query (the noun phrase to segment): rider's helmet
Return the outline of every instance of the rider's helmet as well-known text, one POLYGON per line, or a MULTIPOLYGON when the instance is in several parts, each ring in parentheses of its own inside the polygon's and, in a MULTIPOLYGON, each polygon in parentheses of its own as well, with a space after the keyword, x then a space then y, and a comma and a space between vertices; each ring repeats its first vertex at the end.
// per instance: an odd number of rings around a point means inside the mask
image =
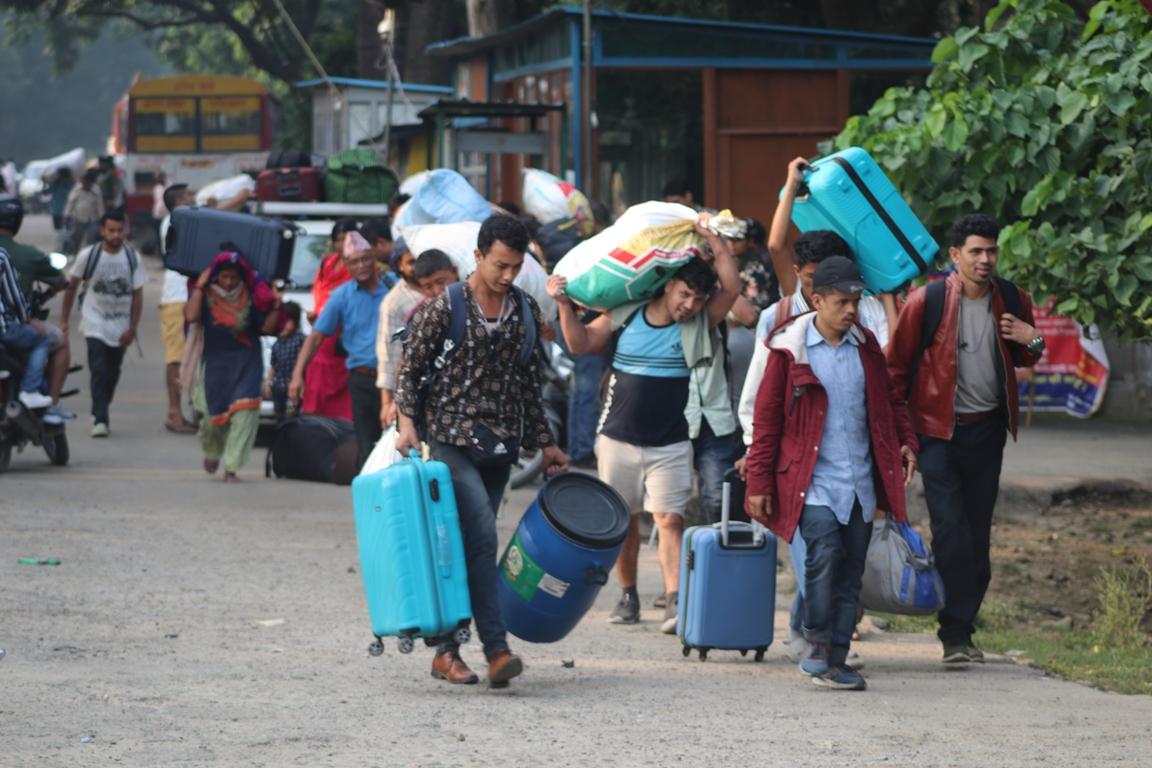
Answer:
POLYGON ((21 201, 19 197, 10 195, 4 195, 0 197, 0 229, 8 230, 14 235, 18 233, 21 226, 24 215, 24 209, 21 201))

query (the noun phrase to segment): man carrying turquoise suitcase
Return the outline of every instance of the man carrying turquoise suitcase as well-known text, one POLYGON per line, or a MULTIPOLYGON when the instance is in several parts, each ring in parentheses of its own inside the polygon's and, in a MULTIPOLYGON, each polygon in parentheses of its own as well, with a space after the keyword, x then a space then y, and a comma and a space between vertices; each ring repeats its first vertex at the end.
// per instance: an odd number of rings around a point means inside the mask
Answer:
MULTIPOLYGON (((524 261, 530 235, 522 223, 507 215, 492 215, 481 224, 475 256, 478 269, 457 289, 451 288, 418 308, 412 317, 404 361, 397 376, 398 436, 396 449, 403 455, 420 445, 418 424, 424 431, 433 459, 444 462, 450 468, 462 530, 473 616, 488 662, 488 680, 491 687, 504 687, 523 670, 523 661, 509 650, 497 596, 498 542, 495 520, 509 475, 521 447, 542 450, 544 472, 567 469, 568 458, 556 445, 542 406, 539 359, 533 346, 525 356, 525 345, 542 323, 535 301, 512 284, 524 261), (466 311, 461 344, 452 342, 453 304, 453 294, 463 301, 466 311)), ((458 684, 475 684, 479 679, 460 657, 458 643, 446 642, 439 646, 432 665, 432 677, 458 684)))

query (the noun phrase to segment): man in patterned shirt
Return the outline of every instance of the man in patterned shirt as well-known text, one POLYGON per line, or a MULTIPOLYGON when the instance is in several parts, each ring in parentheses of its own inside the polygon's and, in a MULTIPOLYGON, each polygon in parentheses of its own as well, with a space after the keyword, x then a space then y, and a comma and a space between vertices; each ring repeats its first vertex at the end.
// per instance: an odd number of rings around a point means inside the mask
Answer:
MULTIPOLYGON (((528 306, 538 329, 542 323, 537 305, 512 284, 525 259, 529 236, 524 224, 510 216, 497 214, 482 222, 475 254, 477 269, 463 284, 466 319, 463 341, 449 353, 447 341, 452 313, 449 290, 420 306, 412 317, 407 351, 397 377, 398 435, 396 449, 402 454, 420 445, 416 423, 423 425, 433 458, 446 463, 451 471, 464 543, 473 616, 488 662, 488 677, 491 687, 503 687, 524 668, 521 659, 510 652, 497 598, 497 537, 495 517, 520 446, 543 451, 545 472, 567 468, 568 458, 556 445, 542 406, 538 354, 533 354, 525 366, 518 362, 527 326, 520 307, 528 306)), ((432 676, 453 683, 473 684, 479 680, 460 657, 457 644, 449 642, 440 645, 432 665, 432 676)))

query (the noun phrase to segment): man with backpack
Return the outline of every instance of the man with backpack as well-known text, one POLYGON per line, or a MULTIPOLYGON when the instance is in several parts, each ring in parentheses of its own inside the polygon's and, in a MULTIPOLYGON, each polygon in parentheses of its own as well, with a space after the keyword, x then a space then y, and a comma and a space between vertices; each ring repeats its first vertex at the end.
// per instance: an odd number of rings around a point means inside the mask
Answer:
POLYGON ((631 526, 616 566, 623 593, 609 620, 614 624, 634 624, 640 621, 637 568, 640 541, 637 515, 650 511, 659 532, 659 557, 666 595, 661 631, 671 635, 676 629, 683 518, 692 490, 693 450, 687 413, 692 391, 692 370, 710 366, 724 351, 711 331, 723 321, 741 290, 737 267, 726 242, 704 226, 710 215, 702 212, 695 228, 709 246, 715 267, 696 257, 678 270, 653 300, 616 307, 586 324, 581 323, 564 291, 567 280, 555 274, 548 279, 548 291, 557 301, 562 332, 571 354, 577 355, 615 345, 596 445, 599 478, 621 493, 632 512, 631 526))
POLYGON ((974 623, 991 578, 990 535, 1007 433, 1017 436, 1018 391, 1014 368, 1034 366, 1044 351, 1044 339, 1035 331, 1030 294, 994 275, 999 253, 997 223, 987 216, 975 213, 958 219, 951 229, 949 254, 956 269, 948 278, 913 292, 901 310, 887 357, 893 382, 900 392, 907 392, 910 415, 920 443, 919 459, 931 522, 936 563, 945 586, 946 605, 938 615, 944 663, 984 662, 984 654, 973 642, 974 623))
MULTIPOLYGON (((523 661, 510 651, 497 597, 498 541, 495 519, 511 469, 522 447, 542 450, 544 471, 565 469, 569 460, 556 444, 543 410, 537 340, 542 318, 533 298, 512 284, 524 262, 529 239, 526 227, 513 217, 497 213, 481 223, 475 255, 477 268, 463 283, 455 283, 437 297, 421 305, 413 315, 403 361, 397 375, 398 435, 396 449, 402 454, 420 446, 419 428, 423 430, 433 458, 450 466, 462 533, 473 616, 488 662, 488 683, 501 688, 523 671, 523 661)), ((456 684, 473 684, 479 680, 460 657, 458 645, 448 641, 439 646, 432 665, 432 676, 456 684)))
POLYGON ((84 284, 84 292, 81 296, 82 329, 87 343, 93 422, 91 437, 104 438, 109 436, 109 410, 120 375, 125 351, 135 338, 141 315, 145 277, 137 255, 125 242, 125 221, 122 213, 104 213, 101 219, 99 242, 79 253, 73 266, 62 304, 60 330, 67 336, 71 311, 79 285, 84 284))

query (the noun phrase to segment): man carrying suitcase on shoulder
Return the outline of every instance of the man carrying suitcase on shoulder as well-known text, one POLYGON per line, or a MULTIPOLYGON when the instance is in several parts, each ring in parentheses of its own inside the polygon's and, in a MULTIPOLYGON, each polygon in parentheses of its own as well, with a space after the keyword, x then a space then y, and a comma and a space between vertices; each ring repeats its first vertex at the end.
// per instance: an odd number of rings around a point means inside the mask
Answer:
POLYGON ((952 226, 949 253, 957 270, 947 278, 912 294, 901 310, 887 358, 892 377, 900 392, 907 392, 910 414, 920 442, 925 495, 931 520, 935 560, 945 587, 945 606, 938 615, 944 663, 984 662, 983 652, 972 642, 974 623, 991 577, 990 534, 1007 433, 1017 436, 1018 391, 1014 369, 1038 363, 1046 345, 1033 324, 1031 297, 1011 283, 993 276, 999 253, 997 223, 983 214, 960 217, 952 226))
POLYGON ((747 513, 790 542, 798 529, 806 543, 804 632, 807 642, 799 666, 818 686, 843 690, 864 690, 867 682, 847 661, 873 518, 878 507, 887 510, 898 520, 905 520, 904 489, 916 471, 916 443, 902 397, 889 380, 885 360, 874 335, 856 322, 864 284, 858 268, 848 258, 835 256, 820 262, 813 277, 813 312, 797 316, 770 335, 767 368, 756 399, 753 439, 747 459, 747 513))
MULTIPOLYGON (((413 315, 404 359, 397 376, 398 435, 396 449, 402 454, 420 446, 417 425, 425 430, 433 459, 446 463, 451 471, 463 539, 473 616, 488 662, 489 686, 504 687, 523 670, 522 660, 510 651, 497 597, 498 541, 495 520, 511 470, 522 446, 543 451, 545 474, 567 468, 568 459, 558 447, 543 411, 538 354, 532 340, 542 321, 534 300, 512 284, 524 262, 530 236, 522 223, 511 216, 496 214, 481 223, 475 255, 477 268, 458 290, 453 286, 419 307, 413 315), (453 318, 465 311, 461 342, 452 342, 453 318), (461 303, 452 304, 454 293, 461 303)), ((439 646, 432 665, 432 677, 457 684, 473 684, 479 680, 460 657, 458 644, 446 641, 439 646)))

